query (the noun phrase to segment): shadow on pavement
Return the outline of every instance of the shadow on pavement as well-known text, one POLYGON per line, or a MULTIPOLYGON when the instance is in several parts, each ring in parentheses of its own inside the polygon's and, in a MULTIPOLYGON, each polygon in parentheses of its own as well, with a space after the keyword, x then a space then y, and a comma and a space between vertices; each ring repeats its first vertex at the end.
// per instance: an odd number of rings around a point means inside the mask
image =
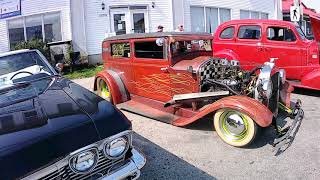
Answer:
POLYGON ((164 149, 145 138, 138 134, 134 132, 133 145, 140 149, 145 155, 147 159, 147 162, 145 166, 142 170, 140 179, 152 180, 161 179, 217 179, 187 162, 164 149))
MULTIPOLYGON (((266 128, 260 128, 258 133, 257 138, 252 144, 245 148, 252 149, 259 148, 264 146, 267 145, 272 145, 273 142, 277 136, 276 137, 276 133, 273 127, 270 127, 266 128)), ((204 131, 211 131, 212 133, 216 133, 214 127, 213 120, 212 120, 208 118, 204 118, 191 124, 185 127, 187 129, 197 130, 204 131)), ((287 120, 282 120, 285 125, 286 121, 287 120)))
POLYGON ((299 88, 295 88, 294 92, 292 93, 303 95, 311 96, 320 97, 320 91, 318 90, 314 90, 299 88))

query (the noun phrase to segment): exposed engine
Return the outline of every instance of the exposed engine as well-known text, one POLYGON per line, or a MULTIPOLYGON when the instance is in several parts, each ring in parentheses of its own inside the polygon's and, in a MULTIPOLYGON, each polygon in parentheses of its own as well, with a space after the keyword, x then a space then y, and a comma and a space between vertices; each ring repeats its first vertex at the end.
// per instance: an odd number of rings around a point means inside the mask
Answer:
POLYGON ((235 60, 231 60, 231 61, 224 59, 220 59, 210 58, 206 63, 202 65, 199 71, 200 79, 200 84, 201 92, 214 91, 223 89, 227 88, 224 85, 228 86, 230 88, 238 94, 240 94, 243 90, 244 86, 244 82, 248 83, 249 79, 245 79, 244 77, 248 72, 241 70, 239 61, 235 60), (215 82, 213 83, 209 83, 208 81, 215 82))
MULTIPOLYGON (((274 67, 274 58, 270 62, 266 62, 263 66, 257 67, 250 71, 241 70, 239 61, 235 60, 230 61, 225 59, 211 58, 207 61, 201 66, 199 71, 200 85, 201 92, 212 92, 216 91, 227 90, 231 93, 235 95, 243 95, 251 97, 256 99, 261 102, 267 106, 272 110, 276 110, 277 104, 274 104, 274 102, 278 102, 280 85, 280 80, 281 76, 279 72, 271 76, 271 72, 274 67), (256 73, 259 69, 261 73, 256 73)), ((285 77, 282 77, 282 82, 284 82, 285 77)))

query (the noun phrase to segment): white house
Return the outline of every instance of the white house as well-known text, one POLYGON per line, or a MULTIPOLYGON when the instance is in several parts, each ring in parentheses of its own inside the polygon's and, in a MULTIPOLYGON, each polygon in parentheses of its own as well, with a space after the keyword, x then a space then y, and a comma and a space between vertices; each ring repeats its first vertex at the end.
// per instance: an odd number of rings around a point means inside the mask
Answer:
POLYGON ((0 52, 4 52, 9 51, 11 46, 20 41, 26 41, 33 38, 40 38, 46 41, 52 42, 59 41, 72 41, 74 49, 89 56, 91 63, 100 62, 101 46, 102 40, 108 36, 127 33, 139 33, 156 31, 158 25, 164 26, 164 31, 171 31, 175 29, 178 24, 184 24, 185 31, 206 32, 213 33, 219 24, 232 19, 258 18, 273 19, 282 19, 281 14, 281 0, 184 0, 78 0, 1 0, 0 2, 0 8, 6 7, 6 5, 1 5, 7 2, 18 5, 14 6, 21 12, 9 15, 11 16, 0 16, 0 52))

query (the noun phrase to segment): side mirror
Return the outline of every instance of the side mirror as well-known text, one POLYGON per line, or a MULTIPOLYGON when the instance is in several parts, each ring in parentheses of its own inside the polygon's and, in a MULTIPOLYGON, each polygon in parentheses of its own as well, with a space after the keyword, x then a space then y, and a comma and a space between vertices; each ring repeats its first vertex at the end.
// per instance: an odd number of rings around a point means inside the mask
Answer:
POLYGON ((60 75, 63 69, 64 65, 63 63, 62 63, 58 63, 55 65, 55 69, 60 75))
POLYGON ((156 44, 159 46, 163 46, 165 41, 165 39, 163 38, 159 38, 156 40, 156 44))

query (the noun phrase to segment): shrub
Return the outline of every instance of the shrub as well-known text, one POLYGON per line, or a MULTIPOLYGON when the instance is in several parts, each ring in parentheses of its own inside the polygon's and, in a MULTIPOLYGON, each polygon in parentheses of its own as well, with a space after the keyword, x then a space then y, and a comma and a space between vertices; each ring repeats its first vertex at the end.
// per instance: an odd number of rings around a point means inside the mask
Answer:
POLYGON ((48 46, 47 47, 47 43, 42 41, 42 39, 33 39, 26 42, 22 42, 18 43, 12 47, 11 46, 11 50, 29 49, 35 49, 39 50, 48 60, 52 59, 50 57, 50 50, 48 46))

